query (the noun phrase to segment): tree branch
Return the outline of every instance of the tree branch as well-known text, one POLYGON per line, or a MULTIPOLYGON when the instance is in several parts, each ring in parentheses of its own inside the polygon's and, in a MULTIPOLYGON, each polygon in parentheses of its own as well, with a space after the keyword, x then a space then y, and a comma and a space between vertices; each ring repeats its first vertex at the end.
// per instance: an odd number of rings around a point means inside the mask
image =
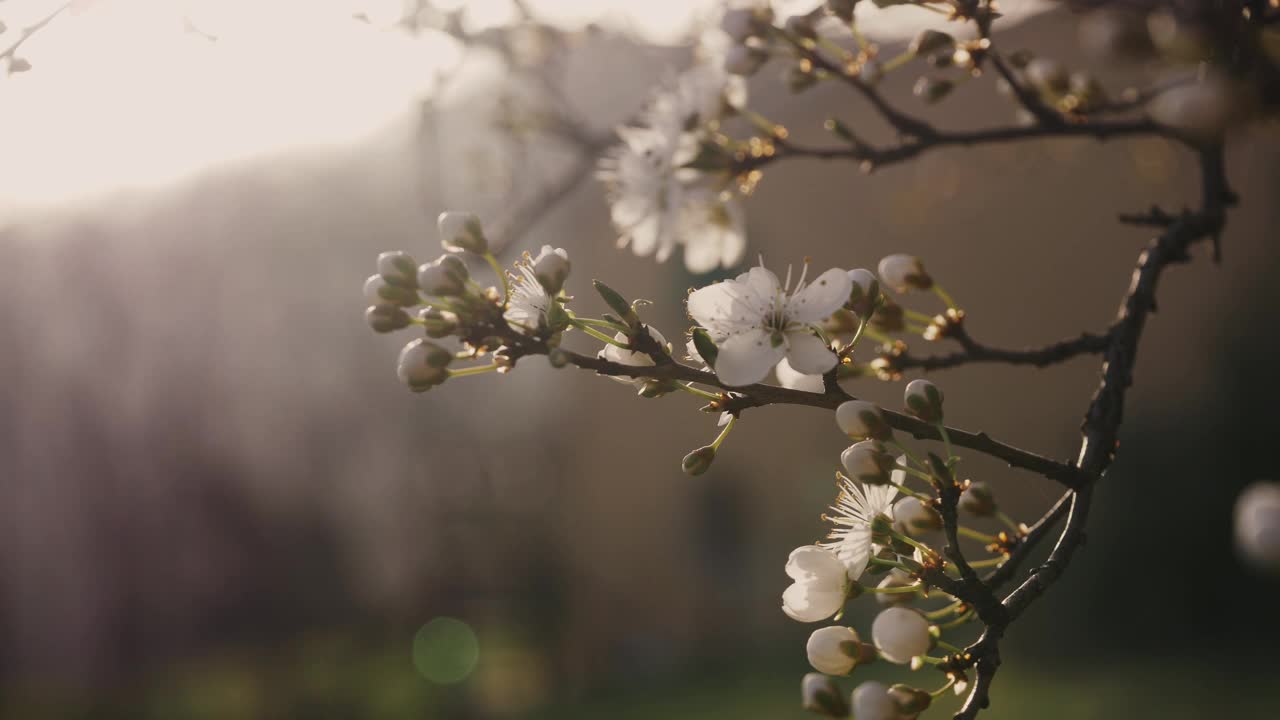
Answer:
POLYGON ((912 356, 905 352, 888 358, 888 362, 894 370, 902 371, 916 369, 927 371, 946 369, 973 363, 1000 363, 1014 365, 1031 365, 1040 368, 1066 361, 1083 354, 1096 354, 1104 352, 1110 341, 1110 332, 1104 334, 1082 333, 1079 337, 1060 341, 1043 347, 1014 350, 991 348, 972 339, 962 325, 954 324, 948 327, 947 337, 956 340, 963 349, 954 353, 922 357, 912 356))

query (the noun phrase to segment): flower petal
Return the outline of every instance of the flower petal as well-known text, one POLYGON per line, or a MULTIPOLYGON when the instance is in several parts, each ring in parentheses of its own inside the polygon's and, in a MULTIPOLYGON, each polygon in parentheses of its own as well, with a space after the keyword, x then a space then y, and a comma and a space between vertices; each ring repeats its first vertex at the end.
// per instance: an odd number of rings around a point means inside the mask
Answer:
POLYGON ((801 622, 817 622, 833 616, 844 605, 844 592, 818 588, 798 582, 788 587, 784 592, 782 610, 792 619, 801 622))
POLYGON ((786 342, 774 346, 769 333, 759 327, 727 338, 718 344, 719 350, 715 365, 715 372, 725 384, 736 387, 753 384, 764 379, 768 373, 786 354, 786 342))
POLYGON ((848 301, 852 287, 852 281, 844 269, 833 268, 823 273, 798 292, 788 298, 786 312, 788 319, 794 322, 809 324, 817 323, 827 318, 848 301))
POLYGON ((809 580, 813 579, 838 577, 844 567, 828 548, 816 545, 808 545, 793 550, 786 564, 786 574, 794 580, 809 580))
POLYGON ((785 388, 807 392, 820 393, 824 392, 824 381, 822 375, 811 375, 798 372, 791 366, 788 360, 784 358, 775 368, 775 373, 780 384, 785 388))
POLYGON ((833 351, 810 331, 806 330, 788 332, 786 358, 791 367, 798 372, 807 375, 821 375, 836 366, 837 359, 833 351))

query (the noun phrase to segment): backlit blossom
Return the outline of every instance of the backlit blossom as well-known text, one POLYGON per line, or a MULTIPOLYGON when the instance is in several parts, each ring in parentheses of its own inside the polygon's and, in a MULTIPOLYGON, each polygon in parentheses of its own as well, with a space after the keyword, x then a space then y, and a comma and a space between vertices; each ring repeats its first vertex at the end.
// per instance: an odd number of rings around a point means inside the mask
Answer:
MULTIPOLYGON (((568 254, 562 249, 554 249, 550 246, 544 246, 537 261, 531 260, 527 253, 524 259, 515 264, 519 274, 512 276, 510 301, 503 317, 516 329, 527 334, 535 332, 548 327, 548 313, 555 301, 539 278, 536 270, 538 261, 542 261, 549 256, 564 259, 563 275, 568 276, 568 254)), ((563 284, 563 276, 559 281, 563 284)))
POLYGON ((849 576, 840 560, 829 549, 816 545, 810 545, 795 549, 789 556, 785 570, 793 582, 783 593, 782 609, 789 617, 800 622, 816 622, 831 617, 843 607, 849 585, 849 576))
POLYGON ((825 516, 835 526, 822 546, 830 549, 844 566, 849 578, 855 580, 863 574, 869 562, 872 552, 872 522, 881 513, 891 517, 893 504, 898 494, 898 488, 895 484, 881 485, 866 485, 844 477, 840 482, 840 491, 835 504, 830 508, 834 515, 825 516))
POLYGON ((749 385, 763 380, 769 370, 785 358, 793 369, 804 374, 820 375, 832 369, 837 361, 835 354, 816 334, 815 326, 828 317, 848 299, 851 283, 846 272, 839 269, 827 270, 811 283, 805 284, 803 273, 794 290, 790 290, 790 273, 785 284, 762 265, 732 279, 702 288, 690 294, 687 304, 689 315, 709 332, 719 349, 714 369, 722 381, 731 386, 749 385))

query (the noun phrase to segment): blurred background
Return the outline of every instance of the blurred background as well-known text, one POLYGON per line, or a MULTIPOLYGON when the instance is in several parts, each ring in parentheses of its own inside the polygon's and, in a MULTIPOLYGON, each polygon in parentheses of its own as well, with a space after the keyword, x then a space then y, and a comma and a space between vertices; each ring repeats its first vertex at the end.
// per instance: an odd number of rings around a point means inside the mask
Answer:
MULTIPOLYGON (((380 250, 403 249, 426 261, 438 253, 435 214, 458 207, 506 224, 504 262, 548 242, 569 250, 581 306, 603 312, 586 281, 598 276, 629 296, 656 299, 649 318, 671 338, 683 331, 682 291, 711 280, 617 250, 591 155, 525 131, 518 118, 548 92, 525 72, 555 67, 557 106, 574 108, 594 139, 641 107, 652 85, 689 62, 688 40, 707 3, 529 2, 540 24, 516 23, 511 3, 97 0, 70 4, 2 0, 0 44, 31 65, 0 81, 0 717, 11 718, 802 718, 797 697, 809 629, 778 611, 788 551, 819 538, 842 438, 827 413, 783 406, 747 412, 706 476, 683 476, 679 458, 716 436, 715 420, 686 395, 643 401, 625 386, 530 359, 509 375, 458 379, 422 397, 403 390, 393 370, 402 336, 374 336, 365 325, 360 287, 380 250)), ((1275 580, 1249 574, 1231 551, 1230 506, 1245 483, 1274 475, 1275 329, 1280 142, 1271 126, 1233 135, 1226 163, 1242 205, 1230 215, 1218 267, 1201 247, 1193 264, 1169 271, 1139 359, 1117 463, 1099 490, 1087 544, 1068 575, 1009 634, 990 718, 1264 717, 1275 702, 1275 580)), ((1101 144, 1078 139, 937 152, 869 176, 848 165, 800 161, 774 165, 747 206, 749 252, 777 267, 810 255, 819 267, 871 267, 889 252, 915 252, 967 310, 970 333, 993 346, 1037 345, 1108 325, 1149 232, 1116 224, 1116 213, 1196 203, 1195 160, 1169 142, 1146 139, 1101 144)), ((1086 357, 1049 370, 975 366, 933 376, 947 393, 949 421, 1061 459, 1072 459, 1099 362, 1086 357)), ((890 137, 863 103, 835 86, 791 96, 771 65, 752 80, 753 107, 816 145, 832 113, 876 140, 890 137)), ((1077 16, 1050 4, 1011 2, 1001 41, 1096 70, 1110 90, 1141 80, 1147 68, 1103 66, 1077 49, 1077 16)), ((950 128, 1010 122, 1014 108, 984 80, 964 84, 938 109, 917 108, 908 72, 885 81, 888 97, 950 128)), ((1006 512, 1031 522, 1058 497, 1050 482, 968 455, 965 470, 993 485, 1006 512)), ((892 50, 921 27, 922 13, 867 17, 866 32, 892 50)), ((901 386, 867 379, 850 389, 896 408, 901 386)), ((850 618, 865 628, 875 603, 850 618)), ((916 340, 915 353, 948 350, 916 340)))

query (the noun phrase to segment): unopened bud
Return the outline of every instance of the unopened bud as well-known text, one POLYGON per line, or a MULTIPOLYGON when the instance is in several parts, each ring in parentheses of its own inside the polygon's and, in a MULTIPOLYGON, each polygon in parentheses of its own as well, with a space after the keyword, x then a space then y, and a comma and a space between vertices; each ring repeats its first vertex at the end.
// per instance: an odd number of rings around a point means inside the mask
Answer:
POLYGON ((561 248, 553 248, 549 245, 544 245, 539 254, 533 261, 533 271, 536 278, 549 295, 556 296, 563 287, 570 272, 571 264, 566 251, 561 248))
MULTIPOLYGON (((900 570, 895 568, 876 586, 882 590, 892 588, 901 588, 916 585, 915 581, 900 570)), ((876 602, 883 607, 897 606, 909 604, 914 599, 914 594, 905 592, 889 593, 881 592, 875 594, 876 602)))
POLYGON ((916 536, 943 529, 943 520, 940 513, 934 508, 923 503, 915 497, 907 496, 894 505, 894 521, 905 534, 916 536))
POLYGON ((485 254, 488 250, 488 244, 483 232, 479 219, 474 215, 469 213, 453 211, 442 212, 438 217, 437 224, 442 246, 447 252, 471 252, 477 254, 485 254))
POLYGON ((716 454, 716 450, 713 446, 708 445, 699 448, 683 457, 682 468, 685 473, 692 476, 698 476, 706 472, 711 466, 714 461, 716 454))
POLYGON ((848 716, 849 709, 843 694, 836 685, 832 678, 822 673, 807 673, 802 680, 802 688, 801 705, 805 710, 829 717, 844 718, 848 716))
POLYGON ((888 693, 888 688, 878 681, 866 681, 861 684, 853 691, 851 699, 852 715, 856 720, 897 720, 898 716, 897 706, 888 693))
POLYGON ((725 69, 729 74, 747 77, 755 74, 769 58, 769 53, 762 48, 744 44, 731 47, 725 57, 725 69))
POLYGON ((369 276, 362 288, 366 299, 371 305, 386 304, 392 304, 407 307, 416 306, 421 301, 415 289, 390 284, 379 274, 369 276))
POLYGON ((457 297, 466 293, 466 282, 469 276, 466 266, 459 258, 453 255, 445 255, 431 263, 423 264, 417 271, 417 281, 419 286, 425 294, 438 297, 457 297))
POLYGON ((947 96, 954 88, 954 83, 948 79, 920 76, 913 88, 913 93, 925 102, 930 104, 938 102, 947 96))
POLYGON ((599 280, 593 280, 593 285, 598 293, 618 316, 620 320, 630 327, 635 327, 639 322, 639 317, 631 304, 619 293, 599 280))
POLYGON ((931 694, 924 690, 903 684, 895 684, 888 691, 901 714, 907 716, 914 716, 924 711, 930 706, 932 699, 931 694))
POLYGON ((932 381, 917 379, 909 382, 904 391, 904 404, 909 413, 926 422, 932 423, 940 421, 943 417, 943 393, 932 381))
POLYGON ((893 607, 882 610, 872 623, 872 634, 874 642, 882 657, 890 662, 906 665, 914 657, 925 655, 932 645, 932 639, 929 634, 929 623, 920 613, 912 609, 899 607, 893 607))
POLYGON ((902 331, 905 327, 905 317, 903 308, 897 304, 886 300, 879 305, 873 313, 870 320, 870 327, 883 333, 892 333, 902 331))
POLYGON ((915 55, 922 55, 954 45, 954 38, 946 33, 930 29, 923 31, 916 36, 909 46, 909 51, 915 55))
POLYGON ((439 308, 429 306, 419 311, 418 316, 428 337, 437 339, 451 335, 458 329, 458 318, 454 313, 440 310, 439 308))
POLYGON ((662 397, 676 390, 676 382, 668 380, 646 379, 639 383, 637 394, 641 397, 649 399, 653 399, 662 397))
POLYGON ((880 295, 879 283, 875 275, 867 269, 858 268, 848 271, 848 275, 852 283, 852 287, 849 300, 845 306, 862 318, 867 318, 874 310, 880 295))
POLYGON ((1280 482, 1257 481, 1247 486, 1237 499, 1234 510, 1234 528, 1235 544, 1240 556, 1256 570, 1280 575, 1280 482))
POLYGON ((849 447, 841 454, 841 462, 849 477, 855 480, 873 485, 885 485, 891 483, 890 474, 895 463, 894 458, 887 453, 883 445, 878 440, 865 440, 849 447))
POLYGON ((925 270, 921 261, 918 257, 906 254, 896 254, 887 256, 881 260, 878 266, 878 274, 884 283, 897 292, 905 292, 910 289, 927 290, 933 288, 933 281, 931 277, 925 270))
POLYGON ((892 437, 892 429, 888 424, 880 407, 867 401, 853 400, 842 403, 836 410, 836 421, 842 432, 854 439, 872 439, 884 441, 892 437))
POLYGON ((400 306, 386 303, 370 306, 366 310, 365 317, 366 321, 375 332, 382 333, 387 333, 406 328, 410 323, 410 318, 406 311, 400 306))
POLYGON ((443 382, 448 376, 447 367, 453 359, 453 354, 446 349, 422 339, 418 339, 409 343, 402 349, 398 361, 397 372, 400 380, 415 392, 423 392, 443 382))
POLYGON ((567 366, 570 362, 570 357, 567 351, 557 347, 552 349, 547 355, 548 361, 551 367, 559 369, 567 366))
POLYGON ((411 256, 402 251, 388 251, 380 254, 377 259, 377 272, 387 284, 411 289, 416 288, 416 273, 417 263, 411 256))
POLYGON ((961 495, 958 502, 959 508, 977 517, 991 517, 997 510, 997 505, 992 492, 986 482, 971 482, 968 487, 961 495))

